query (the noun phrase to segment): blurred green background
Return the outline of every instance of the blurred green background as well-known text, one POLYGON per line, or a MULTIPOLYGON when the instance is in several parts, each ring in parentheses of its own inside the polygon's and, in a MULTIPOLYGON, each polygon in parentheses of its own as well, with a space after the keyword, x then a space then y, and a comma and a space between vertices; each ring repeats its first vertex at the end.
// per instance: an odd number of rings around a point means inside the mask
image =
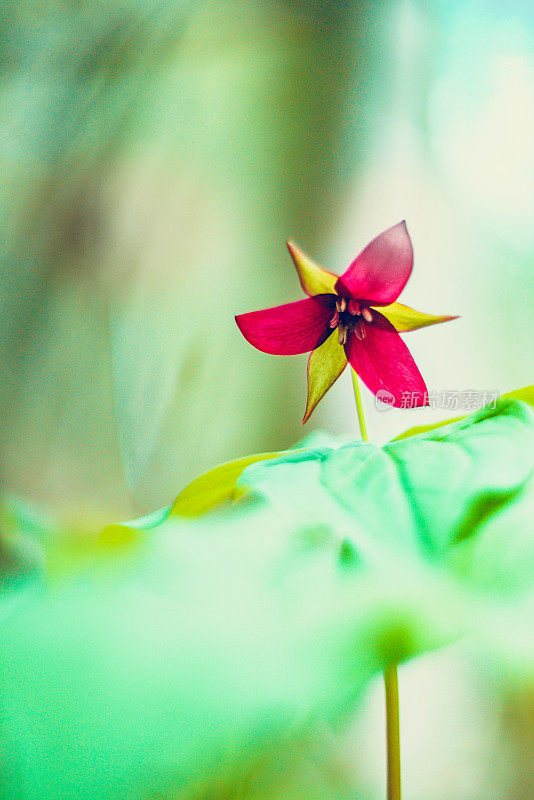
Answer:
MULTIPOLYGON (((2 275, 0 290, 1 479, 4 488, 72 516, 122 519, 169 502, 195 474, 222 460, 250 452, 290 447, 304 432, 300 423, 305 403, 305 357, 269 357, 251 348, 236 330, 233 315, 301 297, 284 241, 290 237, 327 268, 340 273, 371 237, 405 217, 415 248, 415 271, 402 299, 423 311, 463 315, 459 321, 410 335, 409 345, 430 389, 440 391, 505 391, 532 382, 534 255, 534 11, 530 2, 283 2, 222 2, 142 0, 70 3, 5 0, 2 6, 0 124, 2 275)), ((480 799, 532 796, 532 727, 523 717, 524 700, 488 701, 487 685, 474 678, 462 653, 432 658, 407 676, 407 798, 480 799), (441 726, 442 758, 423 756, 428 730, 427 716, 449 720, 441 726), (504 768, 493 784, 484 772, 497 753, 504 768)), ((344 374, 305 428, 324 427, 335 433, 357 431, 350 382, 344 374)), ((373 396, 365 395, 370 436, 380 442, 412 425, 451 414, 444 409, 377 412, 373 396)), ((363 712, 359 725, 365 796, 375 796, 383 769, 363 712)))
MULTIPOLYGON (((531 381, 532 216, 534 189, 534 19, 529 4, 455 3, 322 3, 160 2, 44 4, 8 0, 3 7, 1 128, 3 267, 1 291, 2 477, 8 487, 48 503, 107 510, 111 516, 149 510, 169 500, 195 474, 218 461, 245 453, 289 447, 302 433, 306 358, 268 357, 251 349, 236 331, 234 314, 301 296, 283 241, 290 236, 329 269, 340 272, 372 236, 405 217, 416 249, 415 271, 402 299, 427 311, 462 314, 460 322, 410 335, 411 347, 431 390, 507 390, 531 381)), ((354 432, 355 424, 348 376, 344 376, 307 425, 354 432)), ((372 437, 381 440, 431 415, 432 411, 375 413, 373 397, 367 396, 372 437)))

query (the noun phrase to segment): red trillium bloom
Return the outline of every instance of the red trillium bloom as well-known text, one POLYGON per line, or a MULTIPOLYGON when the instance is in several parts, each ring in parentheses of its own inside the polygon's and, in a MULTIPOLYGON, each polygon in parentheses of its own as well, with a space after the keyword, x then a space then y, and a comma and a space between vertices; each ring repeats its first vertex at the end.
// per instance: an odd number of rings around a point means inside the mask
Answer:
POLYGON ((349 363, 369 389, 386 402, 397 407, 428 405, 428 392, 420 372, 399 333, 450 320, 457 317, 425 314, 395 302, 410 277, 413 264, 413 248, 404 221, 379 234, 354 260, 343 275, 339 277, 318 267, 292 244, 287 244, 307 299, 269 309, 243 314, 236 317, 237 326, 249 343, 263 352, 284 355, 310 352, 308 363, 308 396, 304 422, 308 419, 316 405, 349 363))

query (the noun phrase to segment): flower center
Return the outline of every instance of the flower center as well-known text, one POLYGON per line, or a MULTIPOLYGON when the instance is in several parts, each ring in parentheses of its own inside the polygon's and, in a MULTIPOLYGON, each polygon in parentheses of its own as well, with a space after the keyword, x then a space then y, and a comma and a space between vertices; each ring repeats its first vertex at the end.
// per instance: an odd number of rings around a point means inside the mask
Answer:
POLYGON ((345 345, 349 333, 353 332, 359 340, 363 340, 366 335, 365 323, 371 323, 373 319, 373 312, 369 307, 363 306, 356 300, 339 297, 336 303, 336 309, 329 323, 329 327, 332 329, 338 328, 338 340, 341 345, 345 345))

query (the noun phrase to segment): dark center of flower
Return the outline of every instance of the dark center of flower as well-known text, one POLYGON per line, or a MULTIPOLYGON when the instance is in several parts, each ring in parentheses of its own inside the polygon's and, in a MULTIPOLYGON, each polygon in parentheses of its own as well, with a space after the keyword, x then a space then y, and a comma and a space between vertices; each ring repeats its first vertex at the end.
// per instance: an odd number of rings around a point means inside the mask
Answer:
POLYGON ((338 328, 338 340, 341 345, 345 345, 349 333, 353 332, 356 337, 360 340, 364 339, 366 335, 365 323, 371 323, 373 319, 373 312, 369 307, 361 305, 358 301, 344 297, 338 297, 336 304, 336 309, 329 323, 329 327, 333 329, 338 328))

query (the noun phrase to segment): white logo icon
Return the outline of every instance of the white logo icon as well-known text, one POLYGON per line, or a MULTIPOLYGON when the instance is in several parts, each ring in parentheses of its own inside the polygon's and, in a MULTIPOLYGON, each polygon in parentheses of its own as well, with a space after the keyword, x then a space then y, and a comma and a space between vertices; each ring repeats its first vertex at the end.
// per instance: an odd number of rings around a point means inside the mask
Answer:
POLYGON ((378 410, 385 410, 394 404, 395 400, 395 396, 389 391, 385 389, 379 389, 376 393, 376 406, 378 410))

